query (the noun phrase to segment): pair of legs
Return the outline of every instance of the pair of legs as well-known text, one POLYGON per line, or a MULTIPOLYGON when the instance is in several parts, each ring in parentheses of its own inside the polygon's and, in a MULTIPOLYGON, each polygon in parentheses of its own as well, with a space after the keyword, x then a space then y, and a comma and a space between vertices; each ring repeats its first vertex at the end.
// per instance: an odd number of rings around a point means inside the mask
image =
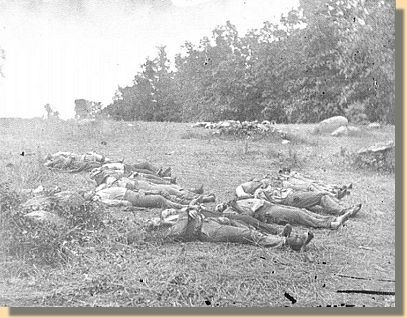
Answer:
POLYGON ((81 160, 73 156, 59 156, 54 159, 48 160, 44 165, 49 168, 53 169, 62 170, 68 172, 75 173, 73 172, 89 171, 95 168, 100 167, 101 163, 96 161, 91 161, 81 160))
POLYGON ((343 224, 352 216, 351 212, 347 212, 341 216, 337 217, 333 216, 326 216, 314 213, 300 208, 274 204, 264 200, 256 199, 244 199, 246 200, 233 201, 229 202, 229 207, 224 206, 223 214, 228 215, 238 213, 249 215, 265 223, 286 224, 298 225, 315 228, 327 228, 336 229, 343 224))
POLYGON ((144 173, 145 174, 156 175, 162 177, 171 177, 171 168, 168 168, 164 170, 163 169, 153 165, 150 163, 146 161, 143 161, 135 163, 126 165, 126 168, 128 171, 144 173))
MULTIPOLYGON (((151 190, 157 190, 162 192, 167 193, 172 196, 175 196, 181 199, 190 200, 198 199, 200 196, 200 194, 196 193, 202 191, 199 189, 195 189, 187 190, 175 185, 151 185, 151 190)), ((215 197, 214 195, 211 195, 207 196, 201 196, 202 200, 201 202, 205 203, 206 202, 213 202, 215 201, 215 197)))
POLYGON ((294 207, 303 208, 315 212, 320 213, 320 212, 328 214, 337 215, 344 215, 347 211, 352 210, 360 209, 361 205, 357 205, 353 207, 349 208, 345 208, 339 204, 339 201, 331 195, 323 192, 303 191, 292 191, 281 203, 281 204, 294 207))
POLYGON ((177 216, 175 220, 169 216, 168 221, 164 218, 161 223, 156 223, 156 227, 163 225, 167 227, 165 235, 170 238, 186 241, 197 240, 205 242, 226 242, 257 245, 262 247, 275 248, 281 247, 287 245, 295 250, 299 250, 303 248, 310 242, 313 237, 312 233, 308 232, 303 235, 299 235, 291 236, 291 226, 287 226, 279 235, 263 232, 253 228, 242 219, 238 220, 225 217, 210 217, 206 218, 199 215, 192 218, 185 214, 177 216))
POLYGON ((181 188, 177 186, 167 185, 160 185, 152 184, 144 180, 133 180, 129 178, 124 178, 124 177, 115 181, 114 185, 127 188, 131 190, 144 190, 150 192, 153 194, 160 195, 169 200, 183 205, 188 205, 192 200, 196 200, 201 203, 211 202, 215 201, 215 195, 201 195, 181 188))
POLYGON ((129 177, 130 178, 138 180, 146 180, 150 182, 150 183, 159 184, 165 184, 170 185, 168 184, 173 184, 176 182, 176 178, 166 177, 161 177, 154 174, 137 172, 133 172, 129 177))
POLYGON ((324 192, 332 194, 339 199, 343 198, 346 195, 350 194, 350 190, 353 186, 351 183, 347 185, 329 184, 316 180, 312 179, 311 177, 305 176, 297 172, 285 171, 279 171, 279 178, 282 182, 282 187, 292 188, 297 190, 308 191, 324 192))
POLYGON ((125 194, 123 199, 129 202, 134 206, 150 208, 169 208, 180 209, 187 206, 183 204, 175 202, 158 194, 146 194, 129 190, 127 190, 125 194))

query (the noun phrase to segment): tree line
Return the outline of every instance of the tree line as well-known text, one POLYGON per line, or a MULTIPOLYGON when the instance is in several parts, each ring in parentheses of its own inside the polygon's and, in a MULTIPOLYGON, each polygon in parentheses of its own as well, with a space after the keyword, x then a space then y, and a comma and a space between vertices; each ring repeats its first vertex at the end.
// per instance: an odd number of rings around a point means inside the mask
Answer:
POLYGON ((204 37, 196 44, 185 42, 172 67, 164 47, 159 47, 155 57, 147 59, 135 76, 131 86, 119 87, 111 104, 102 109, 100 104, 81 101, 75 106, 86 116, 86 108, 92 109, 92 116, 99 114, 118 120, 171 121, 215 121, 227 119, 242 120, 272 120, 283 123, 316 122, 334 115, 345 115, 352 121, 375 121, 394 123, 395 90, 394 86, 395 74, 394 58, 395 42, 394 18, 395 14, 394 1, 356 0, 300 0, 300 7, 282 16, 279 23, 264 22, 261 28, 248 31, 244 36, 239 35, 237 29, 230 21, 214 29, 210 37, 204 37))

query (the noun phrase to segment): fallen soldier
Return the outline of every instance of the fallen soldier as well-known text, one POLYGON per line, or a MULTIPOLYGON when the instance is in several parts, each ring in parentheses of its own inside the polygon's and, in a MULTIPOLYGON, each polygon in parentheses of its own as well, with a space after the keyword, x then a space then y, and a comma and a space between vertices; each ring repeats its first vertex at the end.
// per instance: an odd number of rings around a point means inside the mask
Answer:
MULTIPOLYGON (((89 191, 85 197, 94 201, 99 201, 109 206, 132 206, 148 208, 171 208, 180 209, 187 206, 183 201, 174 196, 165 197, 157 191, 135 191, 122 187, 111 187, 96 191, 89 191)), ((201 197, 188 202, 191 205, 201 200, 201 197)))
MULTIPOLYGON (((156 192, 132 191, 125 188, 113 187, 97 191, 63 191, 49 195, 47 194, 42 194, 34 197, 25 202, 21 206, 24 211, 46 210, 51 211, 55 206, 68 207, 77 207, 84 204, 87 201, 99 201, 110 206, 134 206, 150 208, 173 208, 180 209, 189 205, 176 203, 177 198, 171 198, 172 200, 166 198, 156 192)), ((193 204, 200 201, 200 198, 189 202, 193 204)))
POLYGON ((288 175, 280 171, 279 176, 274 178, 268 175, 261 179, 255 178, 247 182, 243 183, 236 188, 236 194, 238 198, 252 198, 256 190, 261 187, 266 188, 264 187, 270 186, 282 188, 289 188, 298 191, 304 191, 306 192, 311 191, 329 194, 339 200, 349 194, 353 184, 345 185, 341 187, 334 185, 328 185, 307 179, 295 172, 288 175))
POLYGON ((291 188, 295 190, 323 192, 331 193, 339 199, 343 198, 346 194, 347 195, 351 194, 349 190, 353 188, 352 182, 346 185, 331 184, 325 183, 321 181, 315 180, 310 177, 288 169, 283 169, 279 171, 278 181, 279 179, 280 183, 278 186, 285 188, 291 188))
POLYGON ((102 155, 92 152, 88 152, 85 154, 81 155, 70 152, 58 152, 54 154, 49 154, 45 157, 45 161, 44 165, 48 168, 72 173, 84 171, 89 171, 97 167, 99 167, 103 164, 112 161, 102 155))
POLYGON ((326 192, 297 190, 290 188, 282 188, 274 187, 268 183, 268 179, 263 179, 261 180, 253 180, 239 185, 236 189, 236 194, 238 199, 256 198, 265 200, 275 204, 284 205, 301 208, 304 208, 313 212, 341 215, 350 210, 355 210, 359 211, 361 208, 361 203, 345 209, 339 202, 339 199, 330 193, 326 192))
POLYGON ((153 180, 165 180, 170 183, 174 183, 175 179, 171 177, 171 168, 167 168, 164 172, 162 168, 156 168, 152 166, 147 162, 143 162, 136 164, 126 164, 122 162, 116 162, 114 163, 108 163, 101 166, 98 170, 115 170, 119 172, 123 175, 128 176, 133 173, 137 172, 148 177, 153 180), (149 168, 154 169, 159 169, 157 170, 150 170, 145 168, 149 168))
POLYGON ((155 175, 136 172, 133 172, 131 167, 122 163, 109 163, 97 168, 93 169, 90 174, 90 178, 96 181, 97 185, 99 185, 103 183, 105 179, 111 176, 116 178, 127 177, 134 179, 145 180, 151 183, 158 184, 173 184, 176 182, 176 178, 166 177, 160 177, 155 175))
POLYGON ((217 205, 216 211, 221 212, 226 216, 237 214, 249 215, 265 223, 271 223, 283 225, 285 224, 298 225, 307 227, 318 228, 337 229, 347 221, 351 217, 355 216, 358 210, 350 210, 339 216, 322 215, 308 211, 304 209, 276 204, 261 199, 251 198, 252 199, 233 200, 227 203, 217 205))
POLYGON ((91 178, 96 181, 97 185, 96 191, 111 187, 121 187, 136 191, 140 190, 149 191, 153 191, 171 200, 172 197, 176 197, 178 203, 184 204, 188 204, 191 200, 200 198, 201 202, 215 202, 215 194, 207 195, 199 195, 203 192, 203 188, 187 190, 177 185, 153 184, 148 181, 140 179, 136 180, 131 178, 123 177, 121 172, 120 174, 114 170, 104 170, 102 171, 92 173, 91 178))
POLYGON ((258 230, 241 220, 237 221, 224 216, 206 216, 200 211, 199 207, 189 207, 183 209, 174 215, 174 214, 167 215, 161 218, 156 218, 149 221, 149 231, 158 230, 162 230, 165 238, 182 241, 224 242, 258 245, 258 246, 272 248, 280 248, 284 246, 288 246, 297 251, 304 249, 314 236, 311 232, 307 232, 302 235, 291 236, 291 226, 287 225, 279 235, 273 234, 258 230))

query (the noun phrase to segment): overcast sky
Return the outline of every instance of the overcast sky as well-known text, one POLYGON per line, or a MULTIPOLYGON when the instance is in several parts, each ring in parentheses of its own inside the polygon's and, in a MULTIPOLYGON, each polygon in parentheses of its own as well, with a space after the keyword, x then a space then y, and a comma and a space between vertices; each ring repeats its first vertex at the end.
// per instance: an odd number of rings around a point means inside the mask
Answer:
POLYGON ((0 78, 0 117, 41 117, 45 112, 43 107, 47 102, 66 119, 74 116, 74 100, 80 98, 101 102, 105 105, 109 104, 118 86, 130 85, 134 76, 147 56, 154 56, 158 45, 166 45, 170 59, 180 50, 180 46, 187 40, 197 43, 204 35, 210 36, 213 29, 229 20, 236 25, 242 36, 248 29, 261 27, 263 20, 278 21, 281 14, 287 12, 298 5, 298 0, 107 0, 0 0, 0 47, 4 49, 6 57, 3 67, 4 78, 0 78))

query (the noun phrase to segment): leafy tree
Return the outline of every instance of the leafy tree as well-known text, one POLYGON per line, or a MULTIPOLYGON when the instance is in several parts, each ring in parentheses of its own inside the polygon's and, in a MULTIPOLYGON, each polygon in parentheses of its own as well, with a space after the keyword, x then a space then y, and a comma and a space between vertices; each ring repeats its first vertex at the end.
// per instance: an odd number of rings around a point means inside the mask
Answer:
POLYGON ((186 41, 181 52, 175 56, 175 70, 171 70, 165 47, 158 47, 157 57, 146 59, 140 72, 136 74, 132 85, 124 88, 119 87, 113 103, 105 109, 113 118, 129 120, 181 121, 236 119, 240 120, 271 119, 280 122, 316 122, 331 116, 349 114, 359 120, 394 122, 394 3, 369 0, 300 0, 300 7, 281 16, 280 22, 276 24, 266 21, 261 28, 248 31, 243 37, 239 35, 235 26, 229 21, 213 30, 211 37, 203 37, 197 45, 186 41))
POLYGON ((47 114, 47 119, 58 119, 59 117, 59 111, 55 111, 51 108, 50 103, 49 105, 48 103, 44 105, 44 109, 46 110, 47 114))
POLYGON ((101 112, 102 108, 102 104, 99 102, 89 101, 85 99, 77 99, 73 102, 75 102, 75 118, 80 119, 93 119, 97 117, 101 112))

